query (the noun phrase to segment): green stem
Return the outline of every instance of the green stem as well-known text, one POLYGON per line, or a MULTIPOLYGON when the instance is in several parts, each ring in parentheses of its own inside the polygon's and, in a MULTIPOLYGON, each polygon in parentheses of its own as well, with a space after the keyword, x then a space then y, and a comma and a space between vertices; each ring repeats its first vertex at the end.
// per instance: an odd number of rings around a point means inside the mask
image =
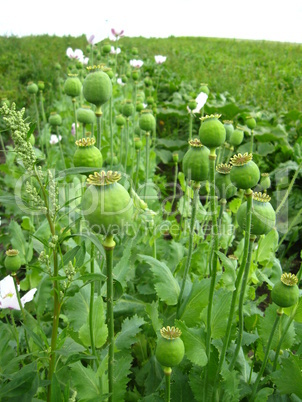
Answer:
POLYGON ((250 153, 253 153, 253 149, 254 137, 254 132, 255 131, 251 130, 251 140, 250 149, 250 153))
POLYGON ((193 120, 193 115, 190 111, 189 116, 189 140, 193 139, 192 138, 192 134, 193 120))
POLYGON ((180 227, 178 240, 180 240, 181 234, 182 234, 183 222, 184 217, 183 217, 185 209, 186 200, 187 196, 188 181, 186 178, 185 183, 185 188, 183 196, 183 201, 181 214, 180 221, 180 227))
POLYGON ((150 133, 148 132, 145 133, 146 139, 146 172, 145 185, 145 189, 144 194, 146 198, 147 190, 148 181, 149 171, 149 155, 150 147, 149 145, 150 133))
POLYGON ((64 155, 62 147, 62 144, 59 135, 58 126, 56 126, 56 133, 58 138, 58 142, 60 151, 63 164, 64 169, 66 170, 65 158, 64 155))
MULTIPOLYGON (((14 285, 17 298, 19 306, 23 316, 23 320, 25 324, 26 318, 25 312, 21 301, 20 295, 18 289, 16 278, 16 276, 15 275, 11 275, 13 276, 14 285)), ((26 330, 24 330, 25 339, 28 351, 28 353, 31 353, 26 330)))
POLYGON ((171 204, 171 210, 172 210, 174 202, 176 195, 177 182, 178 172, 178 164, 179 163, 175 162, 175 168, 174 179, 173 194, 173 198, 171 204))
POLYGON ((5 157, 5 159, 7 159, 7 155, 5 147, 3 140, 2 134, 0 132, 0 138, 1 146, 3 150, 5 157))
POLYGON ((108 338, 108 377, 109 397, 108 401, 113 402, 113 379, 114 347, 114 324, 113 301, 113 252, 115 245, 112 235, 108 235, 103 243, 106 255, 107 281, 107 316, 108 338))
POLYGON ((78 139, 78 130, 77 123, 76 108, 76 100, 74 97, 72 100, 74 114, 75 126, 75 137, 77 141, 78 139))
POLYGON ((225 358, 226 351, 228 347, 235 308, 236 307, 237 297, 239 290, 241 281, 245 268, 246 262, 248 257, 250 234, 251 223, 252 199, 252 191, 248 189, 246 194, 247 200, 247 204, 246 225, 245 238, 243 255, 242 262, 239 269, 236 279, 235 284, 235 289, 232 294, 231 306, 229 313, 228 322, 224 338, 223 339, 223 345, 220 357, 218 368, 216 374, 216 383, 225 358))
MULTIPOLYGON (((95 281, 92 280, 91 285, 90 294, 90 298, 89 319, 89 325, 90 333, 91 347, 93 355, 94 356, 95 356, 97 360, 96 361, 97 366, 99 366, 97 357, 96 352, 94 340, 93 325, 93 317, 94 297, 95 285, 95 281)), ((94 272, 94 266, 95 250, 95 246, 93 242, 91 242, 90 263, 90 271, 92 275, 94 272)))
POLYGON ((137 157, 136 164, 136 172, 135 177, 134 186, 135 190, 137 188, 138 178, 139 173, 140 157, 140 150, 136 150, 137 157))
POLYGON ((277 315, 273 325, 267 345, 264 358, 259 372, 253 387, 252 393, 249 399, 249 401, 253 402, 255 400, 255 396, 257 392, 259 383, 260 381, 266 366, 270 349, 271 344, 273 339, 274 333, 278 325, 280 318, 282 314, 282 308, 281 311, 277 310, 277 315))
POLYGON ((46 124, 46 118, 44 108, 43 96, 43 92, 41 89, 39 94, 40 100, 40 104, 42 115, 42 119, 44 124, 46 124))
POLYGON ((123 152, 123 144, 124 146, 123 139, 123 127, 119 127, 120 135, 120 162, 122 165, 123 158, 122 160, 123 152))
MULTIPOLYGON (((19 336, 19 332, 18 332, 14 317, 14 310, 12 309, 11 311, 10 309, 11 321, 13 325, 14 331, 12 331, 14 336, 16 340, 17 348, 17 355, 21 354, 20 353, 20 347, 19 336)), ((8 319, 7 322, 9 325, 8 319)))
POLYGON ((125 147, 125 165, 124 170, 125 168, 125 174, 127 170, 128 153, 129 135, 129 119, 127 116, 126 123, 126 130, 125 147))
POLYGON ((292 220, 292 221, 286 232, 281 239, 278 245, 278 249, 286 238, 287 235, 291 230, 298 220, 302 212, 302 208, 301 208, 292 220))
POLYGON ((112 118, 112 97, 110 98, 109 107, 109 118, 110 136, 110 141, 111 159, 111 163, 110 165, 112 170, 113 164, 113 135, 112 118))
POLYGON ((166 402, 170 402, 171 396, 171 379, 172 369, 169 367, 165 367, 164 370, 165 377, 166 389, 166 402))
POLYGON ((291 191, 297 177, 301 168, 302 168, 302 162, 298 167, 293 176, 289 186, 281 202, 277 208, 276 211, 276 215, 278 215, 283 206, 287 199, 291 191))
POLYGON ((176 315, 178 319, 179 317, 179 311, 183 294, 187 277, 190 268, 192 256, 193 246, 194 235, 195 223, 196 217, 197 203, 199 196, 200 183, 196 182, 194 186, 194 193, 192 209, 189 240, 188 253, 186 260, 185 270, 183 276, 182 283, 178 299, 177 309, 177 313, 176 315))
POLYGON ((101 120, 102 112, 100 111, 101 112, 96 112, 97 126, 97 134, 96 145, 99 150, 101 150, 101 120))
POLYGON ((39 136, 39 138, 41 134, 40 127, 40 123, 39 112, 37 102, 36 94, 33 94, 34 100, 34 104, 36 115, 37 123, 37 127, 39 136))
POLYGON ((229 366, 229 370, 232 370, 234 366, 238 356, 241 347, 243 334, 244 324, 243 304, 244 300, 245 292, 248 280, 252 253, 253 245, 255 238, 255 237, 250 236, 250 238, 248 250, 248 255, 247 260, 245 266, 240 293, 239 300, 238 310, 239 322, 239 328, 238 332, 236 348, 231 362, 229 366))

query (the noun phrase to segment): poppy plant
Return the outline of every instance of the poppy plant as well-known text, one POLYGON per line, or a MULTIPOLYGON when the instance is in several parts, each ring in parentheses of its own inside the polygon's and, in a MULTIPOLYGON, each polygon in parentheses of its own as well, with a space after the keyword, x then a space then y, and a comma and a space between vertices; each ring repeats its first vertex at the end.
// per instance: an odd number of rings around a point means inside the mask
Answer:
POLYGON ((134 59, 130 60, 130 65, 135 68, 141 68, 144 63, 142 60, 139 60, 134 59))
POLYGON ((159 55, 154 56, 155 58, 155 62, 158 64, 162 64, 166 61, 167 57, 165 56, 159 55))

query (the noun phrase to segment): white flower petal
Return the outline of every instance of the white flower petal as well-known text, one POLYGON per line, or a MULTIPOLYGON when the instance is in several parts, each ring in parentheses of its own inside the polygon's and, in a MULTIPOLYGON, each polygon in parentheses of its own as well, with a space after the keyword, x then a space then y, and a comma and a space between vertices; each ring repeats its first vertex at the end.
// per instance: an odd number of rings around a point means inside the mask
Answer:
POLYGON ((24 307, 24 304, 33 300, 33 298, 37 290, 37 288, 34 288, 32 289, 25 294, 21 299, 22 306, 24 307))

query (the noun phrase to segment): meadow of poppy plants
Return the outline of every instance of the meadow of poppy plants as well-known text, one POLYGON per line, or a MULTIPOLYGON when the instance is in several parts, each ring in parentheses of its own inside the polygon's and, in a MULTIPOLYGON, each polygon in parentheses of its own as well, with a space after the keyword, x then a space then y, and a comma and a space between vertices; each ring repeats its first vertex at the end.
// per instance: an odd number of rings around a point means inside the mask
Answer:
MULTIPOLYGON (((170 61, 185 58, 172 48, 172 53, 151 45, 148 56, 138 40, 125 37, 124 31, 112 28, 108 38, 87 35, 83 48, 69 44, 49 68, 49 82, 37 77, 39 59, 32 61, 35 78, 22 84, 22 77, 30 75, 28 64, 19 70, 18 89, 10 90, 4 82, 1 88, 0 127, 1 156, 0 225, 0 401, 151 401, 250 401, 302 401, 302 363, 301 232, 302 198, 300 190, 302 159, 301 138, 302 114, 294 100, 300 83, 287 73, 285 81, 292 89, 280 85, 274 103, 270 94, 259 90, 257 78, 249 87, 251 93, 238 87, 236 94, 217 87, 218 77, 213 77, 214 91, 208 81, 207 53, 195 54, 193 64, 199 61, 204 71, 193 77, 185 74, 186 62, 179 73, 170 61)), ((258 80, 267 88, 270 77, 259 74, 258 80)), ((0 61, 0 69, 5 65, 5 55, 0 61)))

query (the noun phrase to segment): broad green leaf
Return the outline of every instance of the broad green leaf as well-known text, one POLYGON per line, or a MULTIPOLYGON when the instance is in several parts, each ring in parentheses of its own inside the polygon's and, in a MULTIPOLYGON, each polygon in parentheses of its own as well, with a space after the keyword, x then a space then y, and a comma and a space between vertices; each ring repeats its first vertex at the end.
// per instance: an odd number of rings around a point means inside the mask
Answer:
POLYGON ((232 292, 222 288, 215 293, 213 303, 212 317, 211 326, 212 326, 211 331, 213 339, 218 339, 223 337, 225 333, 227 325, 230 307, 232 292))
POLYGON ((188 328, 185 323, 179 320, 175 320, 175 325, 180 329, 182 333, 181 338, 183 340, 185 347, 185 353, 188 359, 193 363, 197 365, 202 367, 207 364, 207 357, 205 349, 205 345, 203 341, 204 335, 201 329, 195 328, 188 328))
POLYGON ((126 243, 124 247, 124 250, 123 255, 115 266, 113 270, 113 273, 116 280, 120 282, 123 287, 125 287, 127 278, 127 274, 129 271, 129 259, 130 259, 133 240, 131 237, 126 243))
POLYGON ((18 362, 11 366, 9 366, 9 363, 13 360, 15 356, 15 352, 12 346, 11 347, 12 335, 8 325, 3 323, 0 320, 0 331, 1 335, 0 340, 0 373, 10 374, 18 369, 18 362))
POLYGON ((187 374, 182 372, 179 367, 174 367, 173 370, 173 385, 171 388, 171 401, 184 402, 193 401, 194 397, 191 389, 189 383, 188 375, 187 374))
POLYGON ((37 390, 38 386, 38 382, 36 381, 37 375, 37 370, 36 361, 23 367, 19 370, 10 376, 10 380, 8 383, 0 385, 0 398, 9 398, 6 400, 10 400, 14 399, 20 401, 26 402, 30 402, 35 394, 37 390))
POLYGON ((290 315, 294 314, 294 320, 297 322, 302 323, 302 297, 300 297, 298 304, 292 307, 288 308, 286 308, 283 310, 285 314, 290 315))
POLYGON ((28 244, 24 236, 23 232, 21 228, 17 222, 13 220, 11 220, 9 224, 9 231, 11 238, 11 242, 12 248, 18 250, 22 265, 29 261, 26 259, 28 251, 28 244))
POLYGON ((292 355, 288 358, 282 358, 281 369, 277 371, 272 373, 271 376, 281 394, 289 395, 294 393, 300 398, 302 398, 302 359, 298 356, 292 355))
POLYGON ((168 305, 176 305, 178 301, 178 297, 180 290, 179 285, 172 273, 165 263, 161 262, 154 258, 146 255, 139 255, 138 257, 144 262, 148 263, 151 267, 151 270, 155 278, 154 285, 158 297, 168 305))
POLYGON ((36 306, 37 316, 40 317, 43 315, 46 308, 48 302, 51 298, 52 281, 48 275, 49 274, 44 274, 41 280, 37 289, 37 292, 34 299, 36 306))
MULTIPOLYGON (((103 304, 104 304, 102 296, 100 296, 94 299, 93 312, 92 323, 93 321, 93 332, 95 347, 98 348, 102 347, 105 343, 108 335, 108 329, 105 323, 105 318, 103 304)), ((87 322, 80 328, 79 333, 79 337, 85 346, 87 347, 91 346, 90 328, 89 321, 89 315, 87 318, 87 322)))
POLYGON ((172 159, 172 155, 171 151, 170 151, 163 149, 156 149, 156 153, 157 155, 164 164, 168 164, 171 160, 172 159))
MULTIPOLYGON (((259 317, 257 328, 258 327, 259 336, 262 340, 264 347, 265 347, 268 341, 272 327, 276 318, 278 306, 274 304, 272 304, 266 309, 264 317, 259 317)), ((271 349, 275 349, 279 341, 288 321, 288 317, 283 315, 280 319, 277 327, 274 333, 273 340, 272 339, 271 349)), ((293 344, 295 339, 295 335, 294 324, 292 323, 287 331, 282 344, 280 348, 285 349, 290 348, 293 344)))
POLYGON ((64 254, 63 259, 63 266, 66 266, 71 260, 73 263, 73 260, 75 257, 80 248, 80 246, 75 246, 73 249, 69 250, 64 254))
POLYGON ((274 390, 275 389, 266 387, 264 388, 263 388, 259 391, 257 393, 255 397, 255 402, 266 402, 268 401, 268 397, 273 394, 274 390))
POLYGON ((229 402, 235 402, 240 400, 239 379, 238 372, 234 370, 231 371, 226 368, 221 371, 223 380, 222 384, 222 388, 224 391, 224 401, 229 402))
POLYGON ((273 229, 261 240, 259 247, 258 256, 257 261, 262 264, 267 262, 274 258, 275 256, 275 251, 277 250, 278 246, 278 234, 277 230, 273 229))
POLYGON ((125 319, 122 324, 121 330, 116 337, 115 346, 116 346, 118 350, 127 349, 129 349, 133 343, 135 343, 136 339, 136 335, 141 331, 141 326, 146 323, 145 322, 143 318, 136 315, 133 316, 133 317, 125 319))
POLYGON ((87 286, 81 288, 79 292, 78 292, 72 297, 66 300, 63 306, 64 312, 67 316, 72 327, 74 331, 78 331, 86 322, 89 311, 90 288, 87 286))
POLYGON ((195 326, 198 321, 200 320, 200 316, 203 309, 208 305, 208 301, 210 284, 210 278, 206 278, 200 281, 193 281, 192 289, 188 297, 184 302, 180 309, 180 318, 184 321, 186 325, 191 326, 195 326))
POLYGON ((84 367, 81 362, 75 362, 77 363, 70 364, 72 384, 77 391, 77 396, 80 400, 85 399, 83 400, 88 400, 92 398, 101 397, 101 392, 99 386, 99 376, 90 366, 84 367))

